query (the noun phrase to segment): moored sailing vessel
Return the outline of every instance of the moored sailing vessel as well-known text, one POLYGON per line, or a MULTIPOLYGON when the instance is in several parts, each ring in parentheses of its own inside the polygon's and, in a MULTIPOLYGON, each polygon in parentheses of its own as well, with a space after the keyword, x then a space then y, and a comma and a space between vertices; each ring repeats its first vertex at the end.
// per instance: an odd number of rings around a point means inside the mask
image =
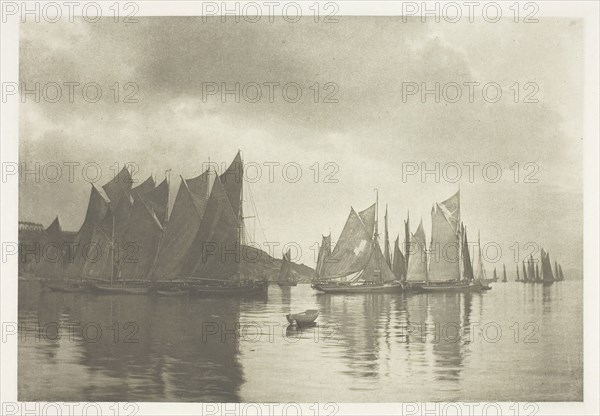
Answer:
POLYGON ((279 287, 289 287, 296 286, 297 282, 294 277, 294 273, 291 267, 291 249, 287 249, 289 250, 283 255, 278 282, 279 287))
POLYGON ((320 292, 332 294, 381 293, 394 293, 402 290, 402 284, 393 273, 379 245, 378 238, 377 202, 370 207, 358 213, 351 207, 350 213, 336 245, 331 253, 319 268, 318 280, 313 281, 312 288, 320 292))
POLYGON ((431 292, 464 291, 478 291, 484 289, 486 285, 475 279, 467 242, 466 229, 460 220, 460 190, 454 195, 441 203, 435 204, 432 210, 432 231, 430 247, 429 266, 426 276, 426 282, 419 287, 420 291, 431 292))

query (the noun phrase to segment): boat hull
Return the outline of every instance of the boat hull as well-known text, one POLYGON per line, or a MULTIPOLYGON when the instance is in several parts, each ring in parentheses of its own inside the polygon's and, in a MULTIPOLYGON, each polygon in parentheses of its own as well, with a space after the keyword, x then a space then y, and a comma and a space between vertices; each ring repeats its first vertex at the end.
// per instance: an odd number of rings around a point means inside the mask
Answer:
POLYGON ((188 290, 171 290, 173 291, 167 290, 157 290, 156 292, 158 296, 165 297, 179 297, 186 296, 190 293, 189 292, 188 290))
POLYGON ((88 292, 92 289, 88 285, 81 283, 57 282, 43 282, 42 287, 48 289, 54 292, 73 293, 79 293, 88 292))
POLYGON ((319 314, 319 310, 308 310, 303 313, 297 314, 286 314, 286 318, 290 324, 300 326, 305 326, 303 327, 314 325, 317 318, 319 314))
POLYGON ((297 283, 295 282, 280 282, 279 281, 278 286, 283 287, 292 287, 297 286, 297 283))
POLYGON ((151 289, 150 287, 136 287, 121 285, 104 285, 92 284, 92 289, 94 293, 101 294, 108 294, 131 295, 146 295, 150 293, 151 289))
POLYGON ((397 283, 381 285, 347 285, 325 284, 316 283, 311 286, 315 290, 329 294, 349 294, 372 293, 398 293, 403 291, 403 287, 401 283, 397 283))
POLYGON ((485 286, 479 283, 473 283, 465 284, 458 283, 454 284, 444 284, 428 285, 424 285, 420 286, 419 291, 424 292, 460 292, 479 291, 492 289, 488 286, 485 286))
POLYGON ((230 286, 200 285, 194 285, 190 287, 190 292, 196 296, 206 296, 210 297, 217 296, 247 296, 266 295, 268 291, 268 282, 263 284, 252 285, 230 286))

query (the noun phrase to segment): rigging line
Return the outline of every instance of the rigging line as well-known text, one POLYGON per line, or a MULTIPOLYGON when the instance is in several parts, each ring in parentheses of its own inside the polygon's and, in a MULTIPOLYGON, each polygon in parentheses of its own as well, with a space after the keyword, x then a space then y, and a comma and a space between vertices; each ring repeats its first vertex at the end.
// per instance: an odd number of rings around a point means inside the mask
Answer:
POLYGON ((259 225, 259 227, 263 236, 264 240, 263 242, 267 242, 268 241, 259 215, 257 210, 255 201, 254 197, 254 193, 252 189, 252 186, 248 182, 248 187, 251 205, 255 216, 258 221, 259 225))

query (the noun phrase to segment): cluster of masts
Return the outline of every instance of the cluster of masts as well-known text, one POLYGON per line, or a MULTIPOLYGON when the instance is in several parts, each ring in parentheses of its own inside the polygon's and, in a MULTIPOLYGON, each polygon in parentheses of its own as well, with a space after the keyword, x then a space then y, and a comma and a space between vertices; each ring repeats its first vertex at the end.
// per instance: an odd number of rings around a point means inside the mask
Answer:
MULTIPOLYGON (((319 283, 318 290, 327 289, 327 284, 388 284, 392 281, 400 282, 406 287, 414 286, 423 289, 455 289, 460 287, 471 288, 475 286, 489 288, 488 284, 498 279, 494 268, 494 279, 488 279, 485 268, 479 235, 477 253, 472 259, 469 250, 467 230, 460 217, 460 190, 455 195, 440 203, 435 203, 432 209, 431 243, 427 246, 422 219, 415 233, 410 232, 409 215, 404 222, 405 234, 404 246, 400 246, 400 236, 397 237, 392 251, 389 239, 387 205, 384 220, 383 251, 380 247, 378 230, 377 204, 358 213, 352 209, 335 247, 331 251, 331 235, 323 236, 315 273, 315 281, 319 283)), ((553 273, 548 253, 542 250, 541 259, 542 271, 538 280, 546 283, 563 278, 561 267, 556 263, 553 273)), ((529 261, 533 267, 533 257, 529 261)))

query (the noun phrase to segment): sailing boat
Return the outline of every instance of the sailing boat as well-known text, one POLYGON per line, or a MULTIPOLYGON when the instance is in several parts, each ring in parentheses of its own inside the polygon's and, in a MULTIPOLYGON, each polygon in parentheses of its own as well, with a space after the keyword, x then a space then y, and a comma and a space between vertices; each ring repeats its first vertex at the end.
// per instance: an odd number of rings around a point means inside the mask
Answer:
POLYGON ((496 268, 494 267, 493 273, 493 277, 492 281, 495 282, 499 281, 498 280, 497 271, 496 273, 496 268))
POLYGON ((237 155, 227 170, 221 175, 216 175, 196 234, 189 248, 178 273, 182 279, 188 283, 193 294, 200 295, 239 295, 266 294, 268 289, 268 281, 265 277, 256 280, 243 260, 249 257, 245 250, 245 234, 243 210, 243 164, 240 151, 237 155))
POLYGON ((562 265, 559 265, 559 270, 560 280, 563 281, 565 280, 564 273, 563 275, 562 265))
POLYGON ((525 263, 525 259, 523 259, 522 266, 523 273, 523 277, 522 281, 523 283, 527 283, 528 281, 528 277, 526 268, 525 263))
POLYGON ((460 190, 454 195, 441 203, 436 203, 432 209, 432 233, 430 247, 429 270, 426 276, 426 283, 420 286, 420 290, 429 292, 462 291, 481 290, 484 286, 474 278, 463 225, 460 221, 460 190))
POLYGON ((528 261, 528 265, 527 272, 528 280, 530 283, 534 283, 536 279, 535 274, 535 262, 531 253, 528 261))
POLYGON ((552 268, 549 256, 550 255, 541 248, 541 262, 542 266, 541 275, 541 280, 544 285, 550 285, 554 283, 555 278, 552 272, 552 268))
POLYGON ((420 290, 421 286, 427 282, 427 276, 428 272, 427 267, 428 263, 426 245, 426 236, 424 230, 422 218, 415 233, 410 233, 409 241, 406 246, 407 268, 405 282, 405 290, 420 290))
POLYGON ((516 270, 516 282, 519 282, 520 281, 519 266, 517 263, 516 270))
POLYGON ((327 261, 323 263, 317 280, 313 282, 312 288, 320 292, 335 294, 368 293, 390 293, 402 291, 402 283, 397 280, 389 266, 378 242, 377 223, 377 212, 378 202, 358 213, 351 207, 350 213, 337 243, 327 261))
POLYGON ((482 248, 480 240, 480 234, 478 231, 478 266, 477 270, 476 279, 484 289, 490 289, 489 283, 493 282, 491 279, 487 279, 487 275, 485 269, 483 259, 482 248))
POLYGON ((503 276, 502 283, 507 282, 506 268, 504 264, 503 265, 503 276))
POLYGON ((535 265, 535 282, 538 283, 541 281, 540 276, 539 265, 537 262, 535 265))
POLYGON ((291 249, 289 249, 283 256, 278 282, 279 287, 285 287, 296 286, 297 284, 296 280, 294 279, 293 272, 291 268, 291 249))

